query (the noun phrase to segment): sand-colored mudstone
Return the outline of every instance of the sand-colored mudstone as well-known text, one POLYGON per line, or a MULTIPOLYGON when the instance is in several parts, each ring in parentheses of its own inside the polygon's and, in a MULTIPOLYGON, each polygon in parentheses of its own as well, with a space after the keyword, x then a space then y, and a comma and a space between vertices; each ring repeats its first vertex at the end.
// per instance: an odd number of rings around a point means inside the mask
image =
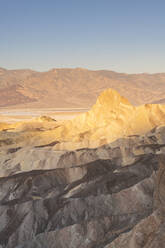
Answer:
POLYGON ((164 206, 165 180, 165 117, 163 105, 147 105, 135 107, 113 90, 107 90, 101 94, 96 103, 89 112, 81 115, 70 121, 57 121, 46 116, 12 124, 1 124, 0 139, 0 248, 139 248, 164 248, 165 214, 164 206))
POLYGON ((132 135, 141 135, 151 130, 157 126, 165 125, 165 105, 155 104, 147 104, 136 107, 130 104, 128 100, 123 97, 117 92, 111 89, 107 89, 98 98, 96 104, 87 112, 79 115, 72 120, 60 121, 55 121, 52 119, 40 118, 36 118, 31 121, 20 122, 9 125, 9 135, 15 145, 16 142, 19 146, 28 145, 35 145, 33 146, 45 145, 56 141, 57 142, 54 146, 54 150, 72 150, 85 147, 94 148, 114 141, 119 138, 123 138, 132 135), (12 137, 12 132, 15 135, 12 137))

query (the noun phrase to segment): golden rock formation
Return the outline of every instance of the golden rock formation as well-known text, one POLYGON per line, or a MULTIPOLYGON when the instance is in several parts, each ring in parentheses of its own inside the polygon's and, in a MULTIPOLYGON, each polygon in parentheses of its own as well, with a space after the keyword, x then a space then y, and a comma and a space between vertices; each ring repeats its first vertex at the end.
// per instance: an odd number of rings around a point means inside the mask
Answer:
POLYGON ((86 146, 91 147, 95 147, 99 146, 103 144, 109 143, 119 138, 128 136, 129 135, 143 134, 155 127, 165 124, 165 105, 155 104, 149 104, 143 105, 136 107, 130 104, 128 100, 123 97, 116 91, 111 89, 107 89, 98 98, 96 103, 89 112, 80 115, 70 121, 65 122, 64 126, 57 129, 52 134, 61 139, 61 142, 64 138, 64 142, 57 145, 60 149, 63 143, 65 149, 67 146, 71 146, 71 149, 78 146, 82 147, 86 146))
POLYGON ((87 112, 79 115, 72 120, 60 121, 54 121, 54 119, 48 118, 37 118, 31 121, 22 122, 10 125, 10 128, 12 128, 18 133, 17 142, 22 142, 26 144, 39 145, 44 145, 58 140, 58 142, 54 147, 55 150, 71 150, 85 147, 89 147, 91 148, 100 146, 115 141, 116 139, 126 137, 132 135, 143 134, 158 126, 165 125, 165 105, 155 104, 147 104, 136 107, 130 104, 128 100, 123 97, 116 91, 112 89, 107 89, 99 96, 95 105, 87 112))

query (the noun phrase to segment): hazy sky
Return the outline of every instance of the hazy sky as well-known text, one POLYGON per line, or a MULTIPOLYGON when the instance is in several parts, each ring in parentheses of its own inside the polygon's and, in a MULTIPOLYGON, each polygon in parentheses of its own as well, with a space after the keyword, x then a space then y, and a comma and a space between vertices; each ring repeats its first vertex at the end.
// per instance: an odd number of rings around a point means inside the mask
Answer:
POLYGON ((157 72, 165 72, 165 0, 0 0, 0 67, 12 69, 15 68, 29 68, 42 71, 57 67, 82 67, 92 69, 105 69, 129 73, 136 72, 148 72, 152 73, 157 72))

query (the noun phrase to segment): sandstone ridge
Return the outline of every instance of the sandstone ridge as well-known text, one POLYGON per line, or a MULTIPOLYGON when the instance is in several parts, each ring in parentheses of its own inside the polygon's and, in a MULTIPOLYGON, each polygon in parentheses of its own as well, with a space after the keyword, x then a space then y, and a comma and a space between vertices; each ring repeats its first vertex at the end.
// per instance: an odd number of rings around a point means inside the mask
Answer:
MULTIPOLYGON (((91 109, 89 112, 82 114, 78 116, 74 119, 64 124, 63 134, 66 134, 65 138, 64 149, 68 142, 72 142, 71 149, 76 147, 76 142, 81 147, 87 146, 90 147, 94 147, 111 142, 121 137, 125 137, 131 135, 143 134, 157 126, 164 125, 165 123, 165 105, 155 104, 147 104, 136 107, 130 104, 128 100, 121 96, 119 93, 112 89, 108 89, 103 92, 98 98, 95 105, 91 109)), ((58 136, 58 129, 52 133, 58 136)), ((58 146, 62 148, 62 141, 58 146)))
POLYGON ((137 107, 133 106, 115 90, 109 89, 101 94, 89 112, 81 114, 71 121, 56 121, 52 118, 44 116, 32 119, 31 121, 0 125, 0 239, 0 248, 113 248, 164 248, 165 238, 164 234, 165 228, 164 221, 165 211, 164 207, 165 195, 165 107, 161 105, 144 105, 137 107))
POLYGON ((36 146, 44 145, 56 142, 54 146, 54 150, 72 150, 85 147, 94 148, 114 141, 119 138, 123 138, 132 135, 139 135, 144 134, 149 131, 158 126, 165 125, 165 105, 157 104, 147 104, 136 107, 130 104, 128 100, 121 96, 119 93, 112 89, 107 89, 99 96, 94 106, 87 112, 79 115, 72 120, 60 121, 56 121, 48 117, 43 117, 24 122, 20 122, 13 124, 1 124, 1 130, 9 130, 6 132, 1 134, 3 140, 3 136, 12 138, 11 147, 17 143, 17 146, 31 145, 36 146))

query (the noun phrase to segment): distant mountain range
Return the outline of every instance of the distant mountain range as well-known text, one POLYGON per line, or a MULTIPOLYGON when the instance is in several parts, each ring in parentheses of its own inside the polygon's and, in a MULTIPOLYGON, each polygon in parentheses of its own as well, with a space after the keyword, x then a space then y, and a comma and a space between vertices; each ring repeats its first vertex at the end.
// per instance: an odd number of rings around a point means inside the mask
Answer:
POLYGON ((148 103, 165 103, 165 73, 149 74, 145 73, 139 74, 127 74, 104 70, 93 71, 81 68, 71 69, 55 69, 45 72, 38 72, 26 69, 20 70, 7 70, 0 67, 0 107, 31 108, 46 108, 50 107, 55 108, 87 108, 92 106, 95 102, 97 97, 104 89, 111 88, 115 89, 122 95, 128 99, 132 104, 137 105, 148 103))

